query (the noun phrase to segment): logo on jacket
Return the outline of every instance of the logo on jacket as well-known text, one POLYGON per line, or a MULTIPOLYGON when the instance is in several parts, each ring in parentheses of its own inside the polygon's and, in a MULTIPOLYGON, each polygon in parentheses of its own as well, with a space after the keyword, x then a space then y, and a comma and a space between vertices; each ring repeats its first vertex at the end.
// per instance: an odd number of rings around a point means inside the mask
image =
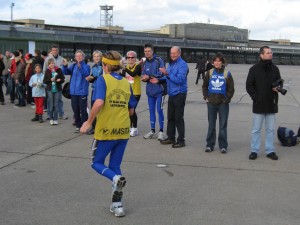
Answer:
POLYGON ((224 81, 219 82, 221 81, 218 79, 216 81, 212 80, 211 83, 215 88, 220 88, 224 83, 224 81))
POLYGON ((101 131, 103 135, 108 135, 110 133, 109 130, 110 129, 104 128, 102 129, 101 129, 100 133, 101 131))

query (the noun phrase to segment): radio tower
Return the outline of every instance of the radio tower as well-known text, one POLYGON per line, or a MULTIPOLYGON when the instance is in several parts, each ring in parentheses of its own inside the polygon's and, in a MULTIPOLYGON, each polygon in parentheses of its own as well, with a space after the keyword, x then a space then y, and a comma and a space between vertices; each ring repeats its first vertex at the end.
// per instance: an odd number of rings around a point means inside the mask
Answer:
POLYGON ((100 27, 104 27, 113 26, 113 6, 103 5, 102 7, 100 4, 100 27))

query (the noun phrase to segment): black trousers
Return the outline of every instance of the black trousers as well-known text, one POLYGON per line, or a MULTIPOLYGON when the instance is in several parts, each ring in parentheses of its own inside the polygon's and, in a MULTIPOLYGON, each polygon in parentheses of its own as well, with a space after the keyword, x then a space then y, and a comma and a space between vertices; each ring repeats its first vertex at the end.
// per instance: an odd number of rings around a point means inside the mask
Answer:
POLYGON ((186 93, 182 93, 175 96, 169 96, 168 103, 168 111, 167 115, 168 119, 167 130, 168 139, 173 140, 175 140, 176 130, 176 128, 178 133, 177 142, 184 142, 185 140, 185 129, 184 114, 184 110, 186 99, 187 94, 186 93))
POLYGON ((205 70, 198 70, 197 75, 196 81, 195 84, 198 84, 198 80, 201 79, 201 73, 202 75, 202 80, 204 78, 205 74, 205 70))
POLYGON ((0 102, 4 102, 4 96, 2 87, 3 83, 2 76, 0 79, 0 102))

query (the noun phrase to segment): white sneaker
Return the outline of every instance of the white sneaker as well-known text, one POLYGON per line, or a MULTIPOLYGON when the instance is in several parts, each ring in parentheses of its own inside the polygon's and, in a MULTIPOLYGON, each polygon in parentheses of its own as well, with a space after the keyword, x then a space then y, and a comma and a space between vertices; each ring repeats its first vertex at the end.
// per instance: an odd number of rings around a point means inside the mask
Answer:
POLYGON ((50 120, 50 125, 54 125, 54 120, 50 120))
POLYGON ((145 139, 152 139, 156 138, 156 137, 155 133, 151 130, 151 131, 142 137, 145 139))
POLYGON ((115 213, 113 214, 117 217, 121 217, 125 216, 125 212, 123 207, 122 202, 113 202, 110 207, 110 212, 115 213))
POLYGON ((158 139, 159 141, 164 140, 166 140, 168 138, 167 135, 160 131, 158 134, 158 139))
POLYGON ((138 134, 138 129, 136 128, 131 128, 130 135, 132 137, 139 135, 138 134))
POLYGON ((126 182, 126 178, 120 175, 116 175, 113 179, 112 186, 113 193, 115 191, 121 192, 123 187, 125 186, 126 182))
POLYGON ((53 123, 54 125, 58 125, 58 121, 56 120, 54 120, 53 123))
POLYGON ((74 133, 79 133, 80 132, 80 128, 75 128, 74 133))

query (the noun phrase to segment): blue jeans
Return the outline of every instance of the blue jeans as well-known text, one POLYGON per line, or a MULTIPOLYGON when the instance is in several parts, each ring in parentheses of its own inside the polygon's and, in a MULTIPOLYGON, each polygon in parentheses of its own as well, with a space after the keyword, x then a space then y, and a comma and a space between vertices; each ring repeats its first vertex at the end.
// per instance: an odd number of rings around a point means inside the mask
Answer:
POLYGON ((217 114, 219 117, 219 131, 218 140, 219 148, 226 148, 228 147, 227 136, 227 124, 229 112, 229 104, 227 103, 223 103, 216 105, 211 104, 213 103, 207 103, 208 113, 208 121, 209 123, 207 136, 206 141, 206 146, 209 147, 213 148, 215 146, 216 138, 216 126, 217 114))
POLYGON ((47 108, 48 115, 51 120, 57 120, 58 118, 58 92, 47 91, 48 100, 47 98, 48 104, 48 110, 47 108))
POLYGON ((15 84, 16 86, 18 98, 18 104, 21 105, 26 105, 25 100, 25 86, 21 83, 17 83, 19 84, 15 84))
POLYGON ((58 94, 58 112, 60 117, 63 117, 64 115, 63 103, 62 96, 62 91, 59 91, 58 94))
POLYGON ((16 87, 15 81, 12 77, 9 81, 10 98, 11 102, 13 103, 15 99, 16 87))
POLYGON ((7 96, 10 92, 8 84, 9 80, 10 78, 11 80, 11 77, 9 73, 7 74, 2 76, 3 82, 3 83, 6 87, 6 94, 7 96))
POLYGON ((265 130, 266 134, 265 143, 265 150, 266 154, 268 154, 272 152, 274 152, 274 141, 275 133, 274 129, 275 123, 275 114, 255 114, 254 112, 253 117, 252 129, 251 138, 251 151, 254 152, 258 153, 259 151, 261 140, 261 130, 264 119, 265 121, 265 130))
POLYGON ((87 96, 83 95, 84 96, 76 95, 71 95, 71 104, 74 115, 76 128, 80 128, 85 121, 87 121, 88 117, 87 108, 87 96))

